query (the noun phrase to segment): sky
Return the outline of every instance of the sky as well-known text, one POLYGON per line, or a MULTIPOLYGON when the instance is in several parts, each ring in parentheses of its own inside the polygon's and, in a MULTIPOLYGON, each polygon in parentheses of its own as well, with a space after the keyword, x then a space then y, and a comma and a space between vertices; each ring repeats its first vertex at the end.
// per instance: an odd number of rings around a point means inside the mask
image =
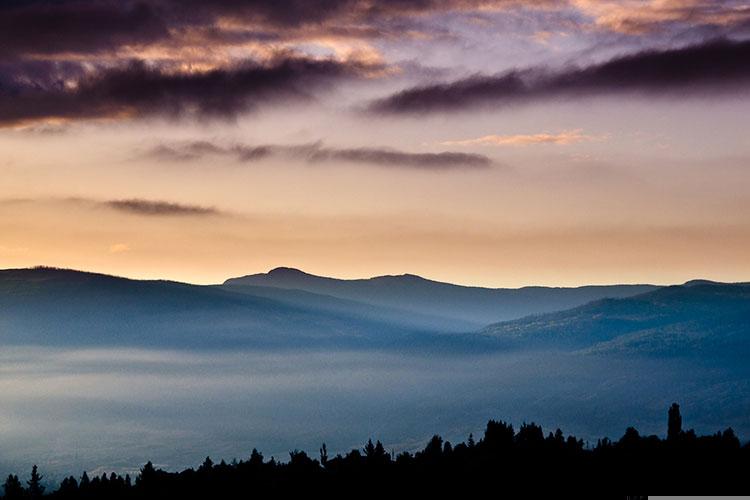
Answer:
POLYGON ((443 281, 494 287, 604 283, 678 283, 695 278, 750 282, 750 1, 653 0, 592 1, 370 0, 6 0, 0 4, 0 268, 50 265, 135 277, 210 283, 283 265, 342 278, 411 273, 443 281))

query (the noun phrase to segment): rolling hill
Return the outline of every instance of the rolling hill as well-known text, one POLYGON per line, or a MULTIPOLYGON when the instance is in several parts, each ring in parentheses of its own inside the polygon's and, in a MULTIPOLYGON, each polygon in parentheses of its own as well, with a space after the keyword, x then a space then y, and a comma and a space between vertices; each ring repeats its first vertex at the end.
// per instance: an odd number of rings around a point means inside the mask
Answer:
POLYGON ((419 328, 410 320, 399 321, 399 315, 368 306, 296 292, 244 288, 241 293, 222 287, 193 285, 166 281, 143 281, 61 269, 36 268, 0 271, 0 342, 7 344, 68 345, 104 345, 178 347, 299 347, 312 346, 361 347, 431 345, 438 346, 449 338, 419 328))
POLYGON ((750 284, 725 284, 698 280, 679 286, 670 286, 629 298, 601 300, 565 311, 533 316, 488 326, 480 333, 496 338, 508 347, 520 348, 576 350, 606 354, 677 356, 691 355, 747 357, 750 353, 750 284))
POLYGON ((573 288, 527 287, 516 289, 497 289, 463 286, 429 280, 415 275, 383 276, 366 279, 343 280, 312 275, 293 268, 277 268, 267 273, 250 275, 226 280, 225 286, 259 286, 301 290, 403 311, 405 313, 424 315, 435 318, 442 318, 444 328, 463 332, 467 327, 478 329, 491 323, 519 318, 529 315, 564 310, 607 297, 615 298, 632 296, 657 289, 655 285, 630 285, 588 286, 573 288))
POLYGON ((750 355, 750 285, 715 283, 701 280, 664 288, 646 287, 647 292, 620 298, 601 298, 573 308, 494 323, 479 329, 470 327, 491 314, 495 303, 500 317, 531 309, 545 309, 607 293, 628 294, 642 287, 585 287, 581 289, 540 289, 498 290, 463 287, 435 282, 408 275, 348 281, 316 277, 289 268, 216 286, 202 286, 166 281, 133 280, 98 274, 47 268, 0 271, 0 342, 7 345, 117 346, 187 348, 370 348, 468 351, 523 350, 560 350, 603 354, 675 356, 696 355, 715 356, 750 355), (248 282, 265 282, 267 286, 244 284, 248 282), (291 287, 313 288, 314 292, 291 287))

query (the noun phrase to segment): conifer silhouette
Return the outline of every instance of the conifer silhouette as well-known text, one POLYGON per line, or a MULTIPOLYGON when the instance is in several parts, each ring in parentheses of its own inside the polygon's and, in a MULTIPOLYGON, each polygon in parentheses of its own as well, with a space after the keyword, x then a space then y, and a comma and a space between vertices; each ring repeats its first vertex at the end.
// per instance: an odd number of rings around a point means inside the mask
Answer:
POLYGON ((41 498, 44 492, 45 488, 41 483, 42 477, 38 472, 38 469, 37 465, 33 465, 30 479, 27 481, 28 487, 28 494, 31 499, 36 499, 41 498))
MULTIPOLYGON (((733 494, 747 492, 746 472, 750 466, 750 446, 742 445, 731 428, 706 436, 697 436, 693 430, 683 431, 678 404, 670 406, 666 439, 643 435, 630 426, 616 443, 604 437, 591 449, 583 441, 558 429, 545 435, 540 425, 525 422, 515 433, 512 425, 501 421, 489 420, 483 438, 476 443, 471 433, 466 442, 453 445, 436 434, 418 452, 387 453, 381 441, 369 439, 363 446, 331 458, 325 443, 320 448, 320 461, 311 458, 303 451, 293 450, 287 463, 266 459, 254 448, 247 460, 222 461, 217 465, 208 456, 199 467, 178 472, 165 472, 146 462, 133 483, 129 475, 101 474, 90 479, 85 471, 79 479, 67 477, 47 496, 52 500, 167 500, 262 497, 271 498, 301 497, 324 491, 332 498, 351 497, 352 492, 361 492, 367 497, 419 498, 426 495, 452 495, 460 498, 479 497, 482 491, 494 491, 500 496, 525 498, 571 496, 582 498, 641 498, 626 495, 651 491, 699 494, 733 494)), ((34 466, 26 489, 16 475, 9 475, 4 484, 5 500, 28 500, 42 498, 45 493, 38 467, 34 466)))

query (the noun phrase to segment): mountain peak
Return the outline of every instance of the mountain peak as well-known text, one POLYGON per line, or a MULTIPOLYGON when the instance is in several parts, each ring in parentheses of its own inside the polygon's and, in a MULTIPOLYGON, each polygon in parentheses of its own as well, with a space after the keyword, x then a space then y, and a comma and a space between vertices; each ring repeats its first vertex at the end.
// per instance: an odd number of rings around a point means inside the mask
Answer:
POLYGON ((286 267, 277 267, 268 271, 267 275, 280 277, 287 276, 308 276, 309 274, 296 268, 286 267))
POLYGON ((418 275, 407 273, 402 274, 394 275, 384 275, 375 277, 369 279, 375 280, 384 279, 400 281, 412 281, 416 282, 430 281, 418 275))
POLYGON ((712 285, 719 284, 721 283, 715 281, 703 279, 694 279, 684 283, 683 286, 690 287, 690 286, 707 285, 712 285))
POLYGON ((408 273, 407 273, 400 275, 400 276, 405 279, 421 280, 425 280, 426 279, 419 275, 408 273))

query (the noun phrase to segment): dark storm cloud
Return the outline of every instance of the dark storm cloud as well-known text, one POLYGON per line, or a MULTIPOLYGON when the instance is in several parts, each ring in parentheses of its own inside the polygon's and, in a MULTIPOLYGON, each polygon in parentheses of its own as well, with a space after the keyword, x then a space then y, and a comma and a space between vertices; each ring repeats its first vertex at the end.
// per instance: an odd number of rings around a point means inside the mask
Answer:
POLYGON ((115 69, 105 69, 73 79, 72 85, 65 81, 51 82, 40 82, 30 78, 0 79, 0 126, 49 119, 128 118, 158 115, 172 117, 190 116, 200 118, 232 118, 240 113, 253 110, 263 101, 309 99, 313 90, 323 83, 361 75, 374 68, 363 63, 288 57, 278 59, 266 65, 249 62, 245 64, 203 73, 181 73, 136 61, 115 69))
POLYGON ((212 18, 222 16, 244 19, 250 19, 280 26, 294 26, 319 23, 352 11, 365 3, 360 0, 219 0, 208 2, 201 0, 163 0, 160 2, 173 8, 179 6, 186 9, 187 15, 206 18, 212 18))
POLYGON ((283 156, 297 159, 310 163, 341 162, 374 165, 378 166, 432 170, 488 168, 494 164, 493 160, 483 155, 458 152, 414 153, 385 148, 342 148, 326 147, 320 142, 297 145, 261 145, 257 146, 239 145, 224 147, 205 141, 196 141, 174 145, 159 145, 146 152, 146 157, 164 161, 178 161, 195 160, 212 155, 228 156, 239 162, 252 162, 275 156, 283 156))
POLYGON ((168 25, 153 6, 145 2, 113 1, 48 1, 14 2, 4 2, 0 8, 0 53, 4 60, 20 54, 49 54, 71 52, 93 53, 107 49, 113 49, 123 45, 150 43, 168 36, 168 25))
POLYGON ((616 32, 643 32, 663 29, 676 23, 680 26, 729 27, 748 21, 749 14, 745 3, 734 1, 690 2, 683 7, 677 4, 658 7, 647 5, 636 15, 624 6, 612 6, 597 18, 597 11, 605 6, 574 5, 569 2, 551 0, 364 0, 11 0, 2 0, 0 4, 0 59, 5 60, 33 55, 53 57, 63 54, 93 55, 126 47, 138 49, 148 46, 180 48, 189 45, 201 49, 207 46, 203 42, 232 45, 250 40, 298 40, 314 34, 348 38, 378 38, 384 36, 402 36, 413 28, 432 36, 445 29, 434 22, 412 24, 430 14, 450 12, 480 13, 512 9, 562 13, 574 16, 580 23, 593 22, 596 27, 616 32), (196 46, 196 37, 202 41, 196 46))
POLYGON ((120 211, 133 214, 147 216, 197 216, 216 215, 220 213, 216 208, 174 203, 163 201, 158 201, 138 199, 126 199, 124 200, 113 200, 99 203, 103 206, 120 211))
POLYGON ((415 15, 456 11, 471 11, 491 8, 498 9, 516 7, 538 7, 560 5, 558 0, 495 0, 491 3, 484 0, 295 0, 216 0, 209 2, 202 0, 161 0, 160 4, 182 9, 204 19, 221 16, 237 19, 253 20, 279 27, 295 27, 317 25, 323 25, 327 23, 354 23, 363 28, 369 25, 375 25, 382 21, 393 22, 401 18, 415 15))
MULTIPOLYGON (((0 58, 5 59, 20 55, 74 53, 91 54, 124 46, 135 46, 170 41, 180 44, 186 30, 204 30, 216 40, 231 42, 232 36, 243 40, 256 35, 261 39, 285 36, 283 32, 305 28, 329 30, 331 34, 359 37, 377 37, 381 32, 381 22, 392 23, 398 18, 426 12, 471 8, 483 3, 479 0, 381 0, 374 2, 367 0, 77 0, 32 0, 20 1, 6 0, 0 3, 0 58), (232 21, 248 30, 242 33, 216 26, 219 19, 232 21)), ((497 5, 520 3, 512 0, 504 0, 497 5)))
POLYGON ((539 68, 511 71, 500 75, 488 76, 478 75, 448 83, 416 87, 399 92, 371 104, 369 110, 381 113, 417 113, 458 110, 483 104, 498 105, 520 103, 550 98, 577 97, 604 94, 627 93, 642 93, 680 96, 691 93, 711 94, 729 90, 746 88, 750 80, 750 41, 717 40, 682 48, 662 51, 645 51, 613 59, 607 62, 580 68, 575 67, 556 72, 539 68))

